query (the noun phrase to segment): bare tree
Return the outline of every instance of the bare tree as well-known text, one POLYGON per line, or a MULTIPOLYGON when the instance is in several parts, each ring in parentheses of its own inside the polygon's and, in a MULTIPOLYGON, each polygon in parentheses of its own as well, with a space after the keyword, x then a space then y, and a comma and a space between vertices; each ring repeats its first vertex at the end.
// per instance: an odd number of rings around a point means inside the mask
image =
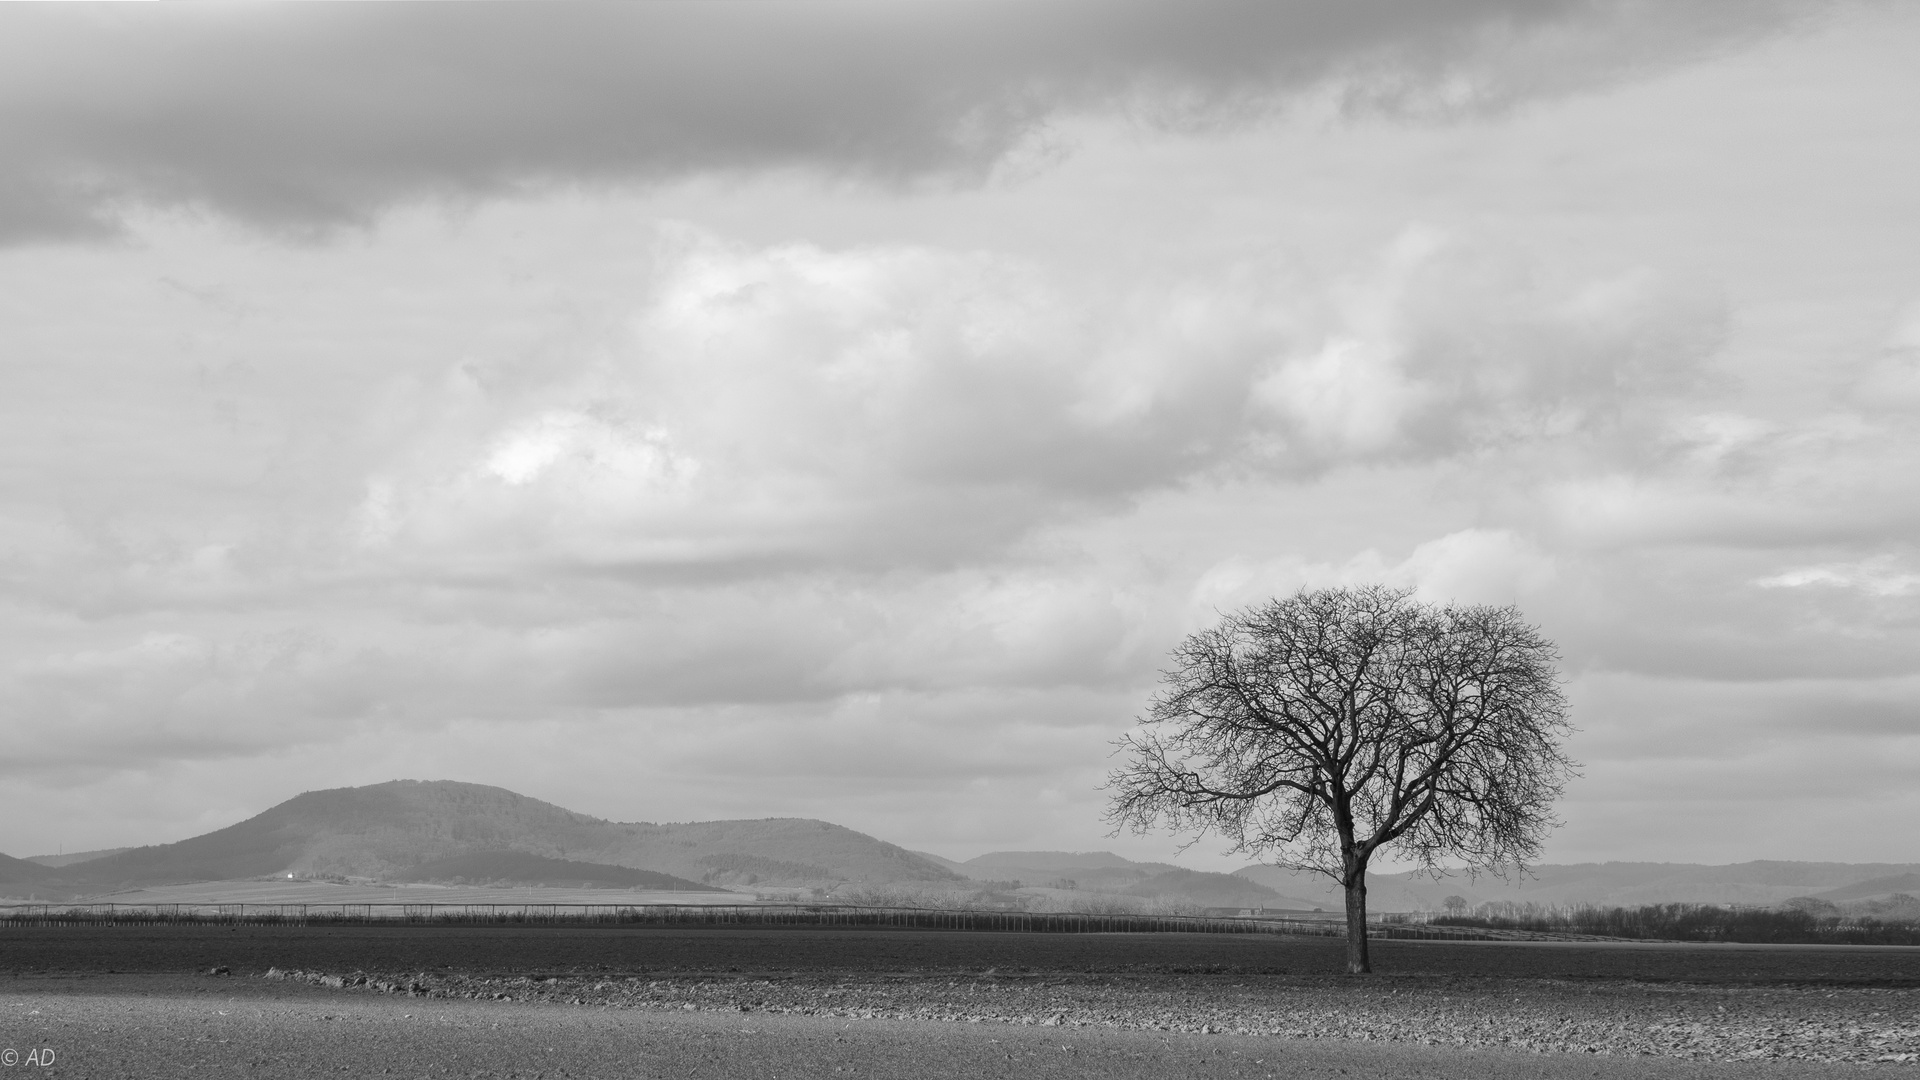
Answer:
POLYGON ((1349 972, 1367 973, 1366 872, 1371 859, 1390 844, 1399 859, 1433 872, 1455 861, 1476 872, 1525 868, 1557 821, 1550 810, 1576 766, 1559 747, 1571 730, 1556 668, 1557 649, 1513 607, 1427 605, 1407 592, 1377 586, 1305 592, 1236 612, 1181 642, 1138 730, 1118 743, 1127 761, 1109 776, 1111 823, 1142 833, 1160 825, 1198 837, 1212 831, 1233 841, 1233 850, 1330 876, 1345 889, 1349 972))

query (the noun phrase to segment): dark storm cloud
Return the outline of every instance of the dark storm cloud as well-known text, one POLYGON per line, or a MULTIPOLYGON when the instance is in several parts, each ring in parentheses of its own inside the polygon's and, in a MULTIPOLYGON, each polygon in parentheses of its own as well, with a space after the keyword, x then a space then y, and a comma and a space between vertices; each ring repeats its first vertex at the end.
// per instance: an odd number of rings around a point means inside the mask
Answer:
POLYGON ((307 228, 362 221, 394 201, 427 196, 489 196, 559 182, 647 182, 693 172, 799 166, 893 182, 976 179, 1055 115, 1121 109, 1156 124, 1211 124, 1259 114, 1303 91, 1328 89, 1348 107, 1405 114, 1471 110, 1593 83, 1773 29, 1787 19, 1788 2, 1647 4, 1602 0, 1377 0, 983 3, 927 2, 232 6, 149 9, 11 9, 0 18, 0 239, 50 238, 111 230, 117 212, 132 204, 199 205, 273 227, 307 228))

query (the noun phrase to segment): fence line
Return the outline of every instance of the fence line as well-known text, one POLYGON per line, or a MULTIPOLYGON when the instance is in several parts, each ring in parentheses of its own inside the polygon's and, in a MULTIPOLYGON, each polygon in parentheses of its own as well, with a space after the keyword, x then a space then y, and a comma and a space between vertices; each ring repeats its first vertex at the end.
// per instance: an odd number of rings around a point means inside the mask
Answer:
MULTIPOLYGON (((208 904, 0 904, 0 926, 252 924, 256 925, 617 925, 648 926, 844 926, 1042 933, 1136 933, 1157 932, 1344 936, 1345 924, 1326 920, 1247 917, 1120 914, 797 904, 711 905, 522 903, 518 904, 409 903, 295 904, 229 903, 208 904)), ((1480 936, 1462 930, 1370 924, 1369 936, 1459 939, 1480 936)))

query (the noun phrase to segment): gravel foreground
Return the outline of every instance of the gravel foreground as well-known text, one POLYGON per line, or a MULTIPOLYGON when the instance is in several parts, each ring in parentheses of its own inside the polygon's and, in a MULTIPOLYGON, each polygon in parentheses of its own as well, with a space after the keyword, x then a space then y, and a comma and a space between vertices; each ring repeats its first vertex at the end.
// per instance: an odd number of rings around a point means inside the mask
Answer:
POLYGON ((1243 974, 1224 984, 1218 976, 984 973, 970 978, 815 978, 799 975, 611 979, 586 975, 496 977, 437 973, 270 971, 261 976, 351 993, 614 1008, 1049 1027, 1340 1040, 1560 1054, 1653 1056, 1700 1061, 1791 1061, 1920 1065, 1920 995, 1911 989, 1702 987, 1502 980, 1477 985, 1375 986, 1364 980, 1304 981, 1243 974))
POLYGON ((447 998, 326 980, 150 975, 13 977, 0 982, 0 1047, 52 1057, 52 1064, 3 1067, 0 1074, 156 1080, 214 1077, 310 1078, 348 1076, 570 1078, 792 1078, 897 1077, 930 1080, 1045 1077, 1060 1080, 1160 1080, 1189 1077, 1306 1080, 1837 1080, 1877 1075, 1913 1075, 1906 1066, 1785 1061, 1711 1062, 1640 1056, 1543 1053, 1342 1039, 1199 1034, 1113 1027, 980 1022, 960 1023, 683 1007, 585 1007, 549 1001, 447 998))

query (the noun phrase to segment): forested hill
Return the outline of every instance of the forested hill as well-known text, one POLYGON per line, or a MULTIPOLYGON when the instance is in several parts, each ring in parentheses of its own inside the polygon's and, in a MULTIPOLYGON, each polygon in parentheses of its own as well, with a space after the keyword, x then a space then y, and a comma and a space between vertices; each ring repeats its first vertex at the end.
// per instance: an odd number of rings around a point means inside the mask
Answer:
POLYGON ((35 885, 44 882, 53 877, 54 872, 43 866, 29 861, 0 855, 0 886, 35 885))

